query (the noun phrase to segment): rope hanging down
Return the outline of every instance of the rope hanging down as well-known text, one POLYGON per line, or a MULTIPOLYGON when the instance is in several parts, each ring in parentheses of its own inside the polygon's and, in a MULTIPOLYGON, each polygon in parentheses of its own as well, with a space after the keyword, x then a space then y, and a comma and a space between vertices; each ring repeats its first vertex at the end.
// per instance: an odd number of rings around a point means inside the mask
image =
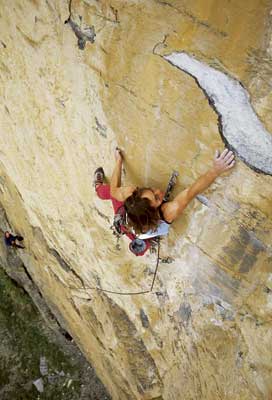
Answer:
POLYGON ((97 287, 85 286, 84 284, 84 288, 71 288, 73 287, 68 286, 70 289, 82 291, 85 290, 95 290, 108 293, 122 295, 137 295, 150 293, 154 290, 153 289, 156 278, 159 264, 160 260, 160 238, 157 238, 157 246, 158 244, 157 251, 156 266, 151 286, 149 290, 134 292, 123 292, 113 291, 97 287))

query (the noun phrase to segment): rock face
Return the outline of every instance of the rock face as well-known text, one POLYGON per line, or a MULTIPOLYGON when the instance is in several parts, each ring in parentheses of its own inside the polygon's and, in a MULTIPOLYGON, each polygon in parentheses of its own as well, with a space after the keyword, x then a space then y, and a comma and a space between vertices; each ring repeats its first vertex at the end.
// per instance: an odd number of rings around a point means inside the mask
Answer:
POLYGON ((174 0, 170 1, 82 0, 61 1, 15 0, 11 3, 2 0, 0 16, 1 75, 0 201, 7 217, 7 227, 26 237, 26 251, 19 251, 24 265, 50 307, 92 364, 114 399, 213 400, 268 399, 272 397, 272 329, 272 229, 272 177, 264 173, 257 173, 238 158, 234 171, 219 179, 206 194, 203 204, 196 200, 172 227, 170 235, 162 242, 161 257, 172 263, 160 263, 153 291, 145 294, 126 294, 150 290, 156 264, 156 254, 137 258, 128 252, 126 239, 121 240, 121 251, 115 248, 115 239, 110 230, 112 215, 111 205, 98 199, 92 186, 92 172, 102 164, 109 177, 113 167, 113 151, 117 143, 125 150, 124 182, 164 188, 173 169, 181 172, 176 192, 187 186, 210 165, 215 149, 224 147, 217 125, 217 115, 202 90, 191 76, 167 63, 166 56, 180 51, 242 83, 250 98, 250 103, 268 141, 272 131, 271 107, 272 103, 271 87, 272 73, 271 0, 243 2, 174 0))

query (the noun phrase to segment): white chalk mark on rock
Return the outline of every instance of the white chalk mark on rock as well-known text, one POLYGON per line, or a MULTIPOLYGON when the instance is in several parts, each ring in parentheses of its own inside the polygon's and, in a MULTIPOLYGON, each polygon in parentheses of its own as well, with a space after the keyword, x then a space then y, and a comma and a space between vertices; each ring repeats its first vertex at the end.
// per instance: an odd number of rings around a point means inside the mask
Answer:
POLYGON ((219 118, 218 123, 220 132, 223 139, 231 149, 235 151, 239 157, 249 166, 256 171, 272 175, 272 135, 265 128, 256 114, 250 102, 250 96, 240 82, 224 73, 217 70, 183 52, 175 52, 163 57, 170 63, 193 77, 204 92, 219 118))

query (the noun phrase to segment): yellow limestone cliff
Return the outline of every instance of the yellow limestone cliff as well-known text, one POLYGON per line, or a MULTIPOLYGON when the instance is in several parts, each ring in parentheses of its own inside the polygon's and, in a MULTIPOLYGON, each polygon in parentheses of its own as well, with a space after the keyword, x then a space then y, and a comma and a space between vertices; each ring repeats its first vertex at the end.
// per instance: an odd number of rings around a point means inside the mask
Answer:
POLYGON ((12 230, 19 232, 26 238, 26 251, 20 253, 24 265, 52 310, 59 318, 91 363, 115 400, 200 400, 267 400, 272 398, 272 233, 272 183, 269 147, 272 129, 271 96, 272 72, 272 0, 231 1, 139 0, 19 0, 0 0, 0 91, 1 95, 0 176, 0 201, 12 230), (139 295, 119 295, 92 289, 97 288, 126 293, 148 291, 153 279, 156 262, 155 253, 137 258, 128 252, 128 241, 123 237, 119 251, 110 229, 112 217, 111 205, 98 199, 92 186, 93 171, 98 166, 103 166, 109 178, 113 167, 113 151, 117 143, 125 152, 123 178, 125 183, 157 186, 164 189, 172 170, 179 170, 180 176, 175 191, 183 189, 210 166, 215 149, 224 147, 227 142, 238 155, 234 171, 221 177, 205 194, 205 204, 195 200, 162 242, 161 257, 172 263, 160 263, 153 292, 139 295), (224 94, 228 92, 228 84, 214 92, 212 75, 218 71, 248 95, 253 118, 261 133, 255 134, 245 109, 240 109, 239 96, 226 107, 224 94), (187 64, 179 68, 166 58, 177 53, 186 55, 187 64), (251 150, 264 167, 247 158, 249 141, 251 150), (253 135, 244 139, 236 122, 243 118, 243 133, 253 135))

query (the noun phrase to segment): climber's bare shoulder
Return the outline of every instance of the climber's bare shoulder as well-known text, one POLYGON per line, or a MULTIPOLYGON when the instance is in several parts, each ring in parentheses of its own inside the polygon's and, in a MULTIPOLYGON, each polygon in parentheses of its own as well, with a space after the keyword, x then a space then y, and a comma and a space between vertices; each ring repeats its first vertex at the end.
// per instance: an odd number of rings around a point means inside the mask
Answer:
POLYGON ((177 218, 177 216, 181 215, 191 200, 191 199, 188 193, 189 193, 189 189, 188 188, 179 193, 179 194, 173 201, 169 201, 163 204, 161 207, 164 219, 168 222, 171 223, 177 218))
POLYGON ((134 186, 130 185, 132 186, 127 186, 115 188, 111 188, 111 196, 115 198, 117 200, 123 202, 129 197, 130 197, 135 190, 136 190, 136 186, 134 186))

